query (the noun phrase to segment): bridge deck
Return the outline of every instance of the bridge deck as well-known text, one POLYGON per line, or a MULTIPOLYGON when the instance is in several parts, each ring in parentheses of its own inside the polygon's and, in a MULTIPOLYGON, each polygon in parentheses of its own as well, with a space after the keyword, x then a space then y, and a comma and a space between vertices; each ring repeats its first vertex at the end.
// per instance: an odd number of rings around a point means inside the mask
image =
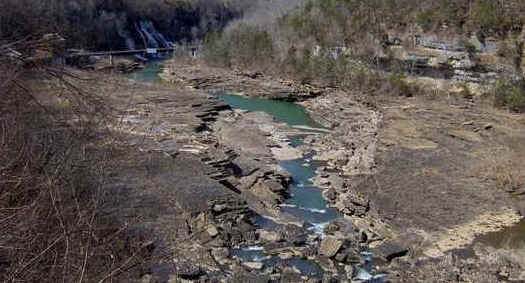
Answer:
MULTIPOLYGON (((96 56, 115 55, 119 55, 136 54, 147 53, 149 49, 139 49, 135 50, 131 50, 111 51, 87 52, 82 52, 69 54, 68 57, 75 57, 96 56)), ((171 48, 157 48, 153 49, 158 52, 173 51, 177 48, 173 47, 169 47, 171 48)))

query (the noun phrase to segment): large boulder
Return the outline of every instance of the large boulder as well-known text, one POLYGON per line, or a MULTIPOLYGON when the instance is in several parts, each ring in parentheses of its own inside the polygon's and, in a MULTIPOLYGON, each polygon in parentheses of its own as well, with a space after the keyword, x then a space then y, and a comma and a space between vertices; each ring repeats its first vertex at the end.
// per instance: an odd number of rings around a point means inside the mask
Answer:
POLYGON ((390 261, 395 258, 398 257, 406 256, 409 252, 409 248, 406 244, 399 242, 401 241, 395 241, 391 240, 383 243, 372 250, 373 253, 377 256, 381 257, 383 260, 390 261))
POLYGON ((261 270, 263 268, 264 264, 261 262, 243 262, 243 265, 248 268, 251 269, 257 270, 261 270))
POLYGON ((350 192, 343 197, 336 203, 336 207, 346 215, 363 216, 369 211, 370 207, 370 203, 368 199, 359 195, 358 193, 354 192, 350 192))
POLYGON ((289 224, 282 228, 280 228, 280 232, 283 236, 285 241, 296 244, 302 244, 306 242, 307 238, 307 232, 304 228, 294 225, 289 224))
POLYGON ((175 264, 176 272, 177 276, 182 279, 192 280, 196 280, 197 279, 202 275, 202 271, 199 266, 198 264, 191 262, 186 261, 184 262, 180 262, 175 264))
POLYGON ((321 242, 319 249, 319 254, 326 257, 334 257, 343 245, 343 240, 337 238, 332 236, 326 236, 321 242))
POLYGON ((230 254, 228 248, 216 248, 211 250, 211 254, 215 260, 216 261, 220 264, 223 265, 227 264, 229 261, 228 257, 229 257, 230 254))
POLYGON ((280 232, 274 231, 260 230, 259 233, 259 239, 263 241, 270 242, 277 242, 282 240, 283 238, 282 234, 280 232))

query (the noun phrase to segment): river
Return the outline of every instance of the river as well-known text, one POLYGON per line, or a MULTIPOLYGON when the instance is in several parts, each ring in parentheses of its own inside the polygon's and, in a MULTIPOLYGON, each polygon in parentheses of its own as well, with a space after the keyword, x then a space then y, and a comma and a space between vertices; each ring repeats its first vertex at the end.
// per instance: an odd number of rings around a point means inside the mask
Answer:
MULTIPOLYGON (((312 184, 312 178, 316 176, 317 169, 324 164, 312 160, 315 152, 304 153, 300 159, 280 161, 279 165, 291 174, 293 182, 289 188, 289 198, 281 205, 281 210, 298 218, 305 222, 305 228, 313 235, 323 237, 325 227, 332 221, 342 216, 337 209, 329 206, 322 194, 322 189, 312 184)), ((234 95, 221 92, 214 92, 215 96, 229 105, 233 108, 250 111, 257 111, 264 112, 274 117, 274 119, 294 127, 307 129, 304 135, 296 135, 288 137, 290 141, 290 146, 296 147, 301 145, 305 136, 312 132, 325 130, 321 124, 312 119, 306 110, 300 105, 290 102, 272 100, 234 95)), ((288 259, 282 259, 275 255, 267 255, 261 246, 246 246, 231 249, 231 256, 246 261, 253 261, 262 262, 267 268, 283 262, 294 267, 304 275, 312 277, 321 278, 324 272, 320 266, 313 261, 297 257, 292 257, 288 259)), ((128 77, 139 82, 160 83, 161 79, 158 75, 161 66, 156 62, 149 62, 141 71, 128 75, 128 77)), ((273 229, 281 225, 261 216, 252 219, 259 228, 273 229)), ((358 276, 365 276, 363 279, 379 281, 370 275, 371 263, 367 269, 357 268, 358 276)), ((365 252, 362 257, 370 263, 371 255, 365 252)))

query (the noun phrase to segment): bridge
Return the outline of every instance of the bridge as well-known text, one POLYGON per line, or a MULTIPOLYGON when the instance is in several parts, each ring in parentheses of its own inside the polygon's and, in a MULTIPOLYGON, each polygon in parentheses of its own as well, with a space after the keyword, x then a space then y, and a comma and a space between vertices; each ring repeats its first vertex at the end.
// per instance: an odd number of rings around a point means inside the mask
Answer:
POLYGON ((72 58, 78 57, 101 56, 113 56, 123 55, 146 54, 156 54, 160 52, 171 52, 179 49, 183 49, 190 50, 192 54, 192 56, 196 56, 196 51, 199 50, 197 46, 178 47, 174 47, 158 48, 151 48, 130 50, 110 51, 93 51, 95 52, 81 51, 76 52, 72 51, 65 57, 72 58))

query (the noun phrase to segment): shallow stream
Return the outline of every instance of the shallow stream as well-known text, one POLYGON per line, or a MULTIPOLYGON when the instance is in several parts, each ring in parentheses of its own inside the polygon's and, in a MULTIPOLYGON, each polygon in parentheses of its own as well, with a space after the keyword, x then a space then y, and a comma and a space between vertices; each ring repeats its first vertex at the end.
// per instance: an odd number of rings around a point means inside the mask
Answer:
POLYGON ((163 80, 159 77, 159 73, 161 72, 161 67, 159 61, 149 61, 144 64, 144 68, 139 71, 127 74, 127 77, 138 82, 155 83, 159 83, 163 80))
MULTIPOLYGON (((291 174, 293 182, 289 189, 290 196, 283 205, 282 211, 291 214, 306 222, 309 225, 320 228, 320 226, 324 225, 337 218, 339 214, 337 210, 328 206, 322 195, 322 190, 312 184, 311 179, 316 175, 316 171, 322 164, 318 162, 312 161, 313 153, 309 153, 298 159, 282 161, 278 164, 291 174)), ((305 109, 301 106, 295 103, 227 94, 223 92, 217 92, 217 97, 234 108, 251 111, 257 111, 264 112, 273 116, 275 120, 283 122, 291 126, 304 126, 308 128, 323 128, 323 126, 312 119, 305 109)), ((297 146, 301 144, 304 136, 298 135, 290 137, 290 146, 297 146)))
MULTIPOLYGON (((278 164, 291 174, 293 181, 289 189, 289 197, 280 208, 283 212, 293 215, 305 222, 306 228, 312 232, 321 235, 326 225, 341 215, 335 208, 329 207, 322 195, 322 190, 314 185, 311 180, 316 174, 316 169, 323 164, 311 160, 315 153, 309 153, 298 159, 282 161, 278 164)), ((217 97, 234 108, 251 111, 257 111, 264 112, 273 116, 275 120, 286 123, 291 126, 304 126, 308 128, 322 128, 322 125, 313 120, 302 106, 289 102, 239 96, 218 92, 217 97)), ((266 256, 261 248, 255 247, 243 247, 232 250, 232 256, 245 260, 262 262, 267 266, 276 266, 280 261, 297 268, 304 275, 315 277, 321 277, 324 271, 314 262, 294 257, 283 261, 277 256, 266 256)), ((270 229, 275 228, 276 223, 259 216, 254 222, 260 227, 270 229)), ((304 136, 300 135, 290 136, 290 146, 298 146, 302 144, 304 136)))
MULTIPOLYGON (((295 216, 305 222, 305 226, 313 234, 323 235, 324 226, 341 216, 335 208, 329 207, 322 195, 322 190, 314 185, 311 180, 316 175, 316 171, 322 164, 312 160, 314 153, 305 154, 301 159, 281 161, 280 165, 292 175, 293 182, 289 189, 290 196, 282 206, 282 211, 295 216)), ((299 126, 310 132, 323 129, 322 125, 313 120, 304 108, 297 104, 289 102, 247 97, 218 92, 214 95, 234 108, 243 110, 264 112, 273 116, 275 120, 286 123, 291 126, 299 126)), ((231 250, 231 256, 239 258, 245 261, 257 261, 262 262, 267 266, 274 266, 283 262, 296 268, 304 275, 321 278, 323 271, 315 262, 295 257, 284 260, 275 255, 271 256, 266 255, 262 247, 241 247, 231 250)), ((130 78, 140 82, 160 83, 161 79, 158 75, 160 71, 160 64, 156 62, 148 62, 143 70, 129 75, 130 78)), ((272 229, 279 225, 272 221, 263 217, 258 217, 255 222, 261 228, 272 229)), ((288 136, 291 146, 296 147, 302 144, 307 133, 305 130, 305 135, 288 136)))

